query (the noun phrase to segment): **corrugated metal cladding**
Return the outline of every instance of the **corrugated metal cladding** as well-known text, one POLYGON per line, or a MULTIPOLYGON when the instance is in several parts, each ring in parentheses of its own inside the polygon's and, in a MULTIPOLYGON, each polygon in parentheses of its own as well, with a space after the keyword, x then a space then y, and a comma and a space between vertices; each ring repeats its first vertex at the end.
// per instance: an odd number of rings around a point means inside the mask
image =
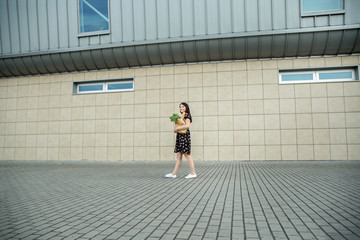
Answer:
POLYGON ((339 14, 301 17, 301 0, 126 0, 110 0, 110 34, 87 36, 78 36, 78 9, 76 0, 0 0, 0 33, 1 37, 0 70, 0 77, 88 70, 178 63, 260 58, 309 56, 314 55, 350 54, 360 52, 359 28, 360 30, 360 0, 344 0, 345 14, 339 14))

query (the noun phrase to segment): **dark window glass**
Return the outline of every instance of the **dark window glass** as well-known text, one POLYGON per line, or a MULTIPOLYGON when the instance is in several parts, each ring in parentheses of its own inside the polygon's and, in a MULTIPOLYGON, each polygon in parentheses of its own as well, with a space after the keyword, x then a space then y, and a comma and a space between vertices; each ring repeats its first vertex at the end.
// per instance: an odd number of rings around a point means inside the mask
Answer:
POLYGON ((123 90, 128 89, 133 89, 133 83, 115 83, 113 84, 108 84, 108 90, 118 90, 125 89, 123 90))
POLYGON ((101 91, 103 90, 103 86, 102 84, 100 85, 80 85, 79 88, 79 92, 97 91, 101 91))
POLYGON ((108 4, 108 0, 79 0, 80 22, 80 33, 87 33, 92 32, 105 31, 109 30, 109 23, 108 4))
POLYGON ((342 10, 343 8, 342 4, 342 0, 302 0, 302 12, 306 13, 307 12, 314 12, 325 11, 342 10))

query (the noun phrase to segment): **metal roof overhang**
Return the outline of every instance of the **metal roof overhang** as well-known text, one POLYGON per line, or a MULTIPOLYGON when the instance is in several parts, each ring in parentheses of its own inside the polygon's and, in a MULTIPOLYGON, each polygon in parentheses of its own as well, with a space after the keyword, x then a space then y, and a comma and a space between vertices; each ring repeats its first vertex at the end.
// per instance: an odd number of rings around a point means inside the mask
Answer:
POLYGON ((0 55, 0 77, 8 77, 58 73, 133 67, 203 62, 237 60, 319 56, 336 55, 348 55, 360 53, 360 24, 348 26, 315 28, 260 32, 201 36, 173 39, 116 44, 112 44, 82 48, 63 49, 33 53, 4 55, 0 55))

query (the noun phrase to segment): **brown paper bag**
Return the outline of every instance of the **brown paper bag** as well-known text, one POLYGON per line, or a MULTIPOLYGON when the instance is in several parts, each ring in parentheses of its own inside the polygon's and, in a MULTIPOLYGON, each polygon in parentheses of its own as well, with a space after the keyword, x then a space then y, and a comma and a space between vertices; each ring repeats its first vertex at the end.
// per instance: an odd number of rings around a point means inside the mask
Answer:
MULTIPOLYGON (((175 122, 175 127, 180 127, 186 124, 185 123, 185 122, 183 118, 179 118, 181 119, 177 119, 175 122)), ((179 130, 178 133, 181 134, 186 134, 187 130, 188 129, 182 129, 184 130, 179 130)))

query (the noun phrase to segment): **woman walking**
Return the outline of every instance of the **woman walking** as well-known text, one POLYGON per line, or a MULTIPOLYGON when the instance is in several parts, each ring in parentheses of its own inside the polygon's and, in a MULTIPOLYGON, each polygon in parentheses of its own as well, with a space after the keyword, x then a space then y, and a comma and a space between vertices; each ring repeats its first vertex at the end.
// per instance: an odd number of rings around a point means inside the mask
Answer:
POLYGON ((176 138, 176 142, 174 152, 177 153, 177 159, 173 172, 166 175, 165 176, 165 177, 170 178, 176 178, 176 175, 181 165, 182 161, 183 154, 186 158, 191 172, 185 178, 189 179, 198 177, 197 176, 195 170, 194 163, 192 158, 190 154, 191 154, 191 144, 190 129, 190 124, 192 121, 191 112, 190 114, 190 109, 187 103, 183 102, 179 105, 180 113, 182 114, 186 113, 183 119, 185 121, 185 125, 178 127, 174 128, 174 133, 177 133, 176 138), (178 133, 178 131, 182 130, 187 129, 186 133, 182 134, 178 133))

